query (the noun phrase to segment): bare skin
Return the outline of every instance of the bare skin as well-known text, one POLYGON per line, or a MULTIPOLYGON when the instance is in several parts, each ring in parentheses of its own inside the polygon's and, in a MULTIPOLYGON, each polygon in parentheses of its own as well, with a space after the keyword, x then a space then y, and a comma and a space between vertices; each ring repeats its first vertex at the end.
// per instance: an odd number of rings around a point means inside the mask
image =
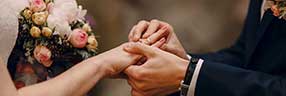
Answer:
POLYGON ((44 82, 30 86, 22 88, 18 90, 15 88, 6 68, 6 66, 1 60, 0 67, 0 74, 1 78, 0 85, 0 96, 81 96, 83 95, 89 90, 101 79, 105 77, 114 77, 123 70, 127 67, 136 62, 138 62, 136 60, 141 56, 130 54, 124 51, 123 50, 123 45, 120 46, 109 51, 103 53, 99 55, 86 60, 76 65, 70 69, 58 76, 54 78, 44 82))
POLYGON ((132 88, 132 93, 131 91, 132 96, 164 96, 177 91, 179 90, 181 80, 183 80, 189 61, 181 58, 173 54, 163 51, 158 48, 150 46, 140 43, 130 43, 129 45, 125 46, 125 50, 128 52, 135 54, 146 56, 147 60, 146 62, 145 62, 141 65, 132 65, 128 67, 125 71, 125 72, 128 76, 128 82, 129 84, 132 88))
POLYGON ((134 42, 141 42, 147 45, 144 45, 139 43, 131 44, 125 47, 126 51, 128 52, 145 56, 144 60, 141 60, 140 64, 129 66, 125 71, 129 78, 127 80, 129 84, 132 88, 131 92, 132 96, 164 96, 174 92, 178 91, 180 85, 180 81, 182 81, 184 77, 187 67, 189 63, 189 59, 185 51, 177 37, 173 28, 171 25, 165 22, 157 20, 153 20, 149 22, 143 20, 133 27, 133 29, 129 35, 129 41, 134 42), (159 47, 161 50, 157 49, 159 48, 145 46, 161 40, 162 38, 166 38, 166 42, 159 47))
POLYGON ((173 27, 169 24, 165 22, 157 20, 151 20, 150 22, 143 20, 133 27, 128 37, 130 42, 136 42, 140 41, 148 45, 152 44, 158 41, 163 38, 167 39, 166 40, 166 43, 159 47, 163 50, 169 52, 187 60, 188 60, 188 58, 186 52, 176 35, 173 27))

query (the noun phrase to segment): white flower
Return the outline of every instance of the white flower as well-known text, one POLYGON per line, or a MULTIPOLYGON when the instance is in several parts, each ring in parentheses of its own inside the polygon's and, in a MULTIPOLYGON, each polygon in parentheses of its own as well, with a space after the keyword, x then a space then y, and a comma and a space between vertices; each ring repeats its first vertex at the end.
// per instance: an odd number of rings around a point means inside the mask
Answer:
POLYGON ((63 19, 59 17, 61 16, 55 15, 50 15, 47 20, 48 23, 48 27, 51 28, 55 28, 55 32, 57 33, 62 37, 66 36, 64 35, 69 35, 72 31, 70 26, 68 22, 69 21, 67 21, 63 19))
POLYGON ((72 32, 71 27, 68 25, 78 20, 80 21, 84 20, 84 16, 86 15, 87 11, 82 9, 82 7, 77 5, 77 2, 74 0, 55 0, 54 3, 52 10, 51 9, 50 14, 47 21, 49 27, 51 28, 55 28, 55 33, 59 33, 61 36, 68 35, 72 32))
POLYGON ((50 13, 55 14, 62 14, 69 23, 72 23, 73 21, 80 20, 84 20, 84 19, 85 14, 86 16, 87 10, 83 10, 81 6, 78 6, 76 1, 74 0, 55 0, 54 10, 50 13))
POLYGON ((75 17, 79 20, 84 20, 85 18, 86 13, 87 15, 87 10, 83 9, 82 6, 79 6, 77 12, 77 16, 75 17))

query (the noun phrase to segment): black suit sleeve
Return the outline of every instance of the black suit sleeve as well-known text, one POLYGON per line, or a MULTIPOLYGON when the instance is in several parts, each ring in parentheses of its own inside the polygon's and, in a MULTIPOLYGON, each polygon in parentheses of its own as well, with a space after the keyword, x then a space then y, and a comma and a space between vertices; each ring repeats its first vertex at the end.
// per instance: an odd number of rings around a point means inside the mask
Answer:
POLYGON ((228 64, 234 66, 241 67, 244 65, 241 65, 247 63, 243 61, 246 61, 245 47, 245 43, 244 40, 246 39, 239 39, 236 43, 236 44, 229 48, 224 49, 217 52, 204 54, 189 54, 193 57, 197 58, 201 58, 205 60, 209 60, 215 62, 219 62, 224 64, 228 64))
POLYGON ((286 77, 276 76, 260 72, 253 71, 232 66, 225 64, 217 63, 210 61, 205 61, 203 65, 199 74, 199 76, 196 88, 195 96, 286 96, 286 77))

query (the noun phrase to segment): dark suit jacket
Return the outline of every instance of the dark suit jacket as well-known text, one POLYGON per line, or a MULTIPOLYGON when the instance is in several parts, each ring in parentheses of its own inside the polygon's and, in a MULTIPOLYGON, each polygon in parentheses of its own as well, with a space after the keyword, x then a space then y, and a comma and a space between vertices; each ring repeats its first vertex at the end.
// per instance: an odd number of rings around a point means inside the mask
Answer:
POLYGON ((250 0, 250 5, 244 28, 242 33, 240 37, 234 45, 229 48, 213 53, 198 55, 192 55, 195 57, 203 58, 205 61, 200 72, 196 88, 195 96, 286 96, 286 29, 286 21, 273 16, 271 10, 267 10, 261 21, 261 10, 262 0, 250 0))

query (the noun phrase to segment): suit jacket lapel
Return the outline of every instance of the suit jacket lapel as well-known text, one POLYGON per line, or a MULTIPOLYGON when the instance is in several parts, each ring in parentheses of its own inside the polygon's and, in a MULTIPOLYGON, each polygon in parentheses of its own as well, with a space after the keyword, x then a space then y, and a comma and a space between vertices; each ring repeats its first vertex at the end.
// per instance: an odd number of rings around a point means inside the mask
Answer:
POLYGON ((255 41, 254 37, 257 37, 256 33, 259 28, 261 20, 261 8, 263 0, 250 0, 250 3, 247 16, 246 19, 243 32, 242 31, 241 37, 245 37, 243 38, 239 38, 245 40, 244 43, 245 41, 245 55, 246 53, 245 60, 246 60, 245 62, 245 66, 246 66, 250 59, 250 57, 254 48, 253 47, 255 46, 252 46, 256 40, 255 41))
MULTIPOLYGON (((276 17, 272 16, 272 14, 271 10, 267 10, 265 13, 257 30, 253 35, 256 35, 254 36, 249 37, 251 41, 249 41, 250 43, 248 44, 249 48, 248 46, 249 50, 248 53, 250 57, 249 59, 250 59, 254 52, 257 47, 257 46, 261 40, 265 32, 269 26, 269 25, 271 22, 271 21, 276 17)), ((250 60, 247 61, 250 62, 250 60)))

